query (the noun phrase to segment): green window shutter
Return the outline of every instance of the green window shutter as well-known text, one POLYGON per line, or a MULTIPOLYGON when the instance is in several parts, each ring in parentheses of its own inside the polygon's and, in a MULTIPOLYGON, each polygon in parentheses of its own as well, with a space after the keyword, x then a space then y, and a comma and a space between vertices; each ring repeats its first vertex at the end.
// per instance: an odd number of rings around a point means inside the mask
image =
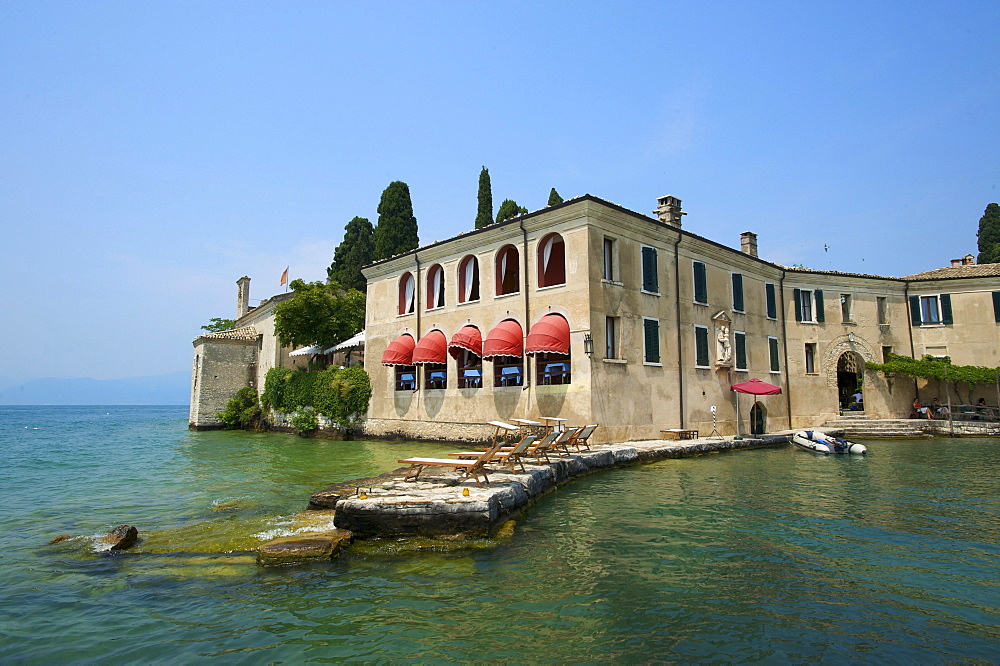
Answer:
POLYGON ((733 310, 743 312, 744 310, 743 283, 742 274, 734 273, 732 275, 733 299, 733 310))
POLYGON ((659 338, 659 321, 654 319, 644 319, 645 362, 650 363, 660 363, 659 338))
POLYGON ((801 322, 803 319, 803 314, 801 304, 801 290, 796 287, 793 291, 793 296, 795 308, 795 313, 796 321, 801 322))
POLYGON ((775 286, 774 284, 769 283, 765 285, 766 295, 767 318, 777 319, 776 297, 775 286))
POLYGON ((642 276, 643 284, 642 289, 649 292, 658 293, 657 259, 657 252, 655 248, 649 247, 642 247, 642 276))
POLYGON ((992 292, 993 304, 994 309, 995 321, 996 322, 1000 323, 1000 291, 992 292))
POLYGON ((776 372, 780 370, 779 353, 778 340, 774 338, 769 338, 770 370, 776 372))
POLYGON ((940 301, 942 317, 943 324, 954 324, 953 318, 951 300, 951 294, 940 294, 940 301))
POLYGON ((694 280, 694 301, 700 303, 707 303, 706 265, 701 262, 693 262, 694 280))
POLYGON ((696 365, 701 366, 709 366, 708 338, 708 333, 707 328, 695 327, 696 347, 696 365))
POLYGON ((814 290, 815 307, 816 311, 815 316, 817 322, 825 322, 825 315, 823 294, 822 290, 814 290))
POLYGON ((911 322, 912 326, 919 326, 922 324, 920 304, 920 300, 918 296, 910 296, 909 298, 911 318, 911 322))
POLYGON ((747 368, 746 339, 746 335, 738 332, 735 336, 736 366, 737 369, 743 369, 747 368))

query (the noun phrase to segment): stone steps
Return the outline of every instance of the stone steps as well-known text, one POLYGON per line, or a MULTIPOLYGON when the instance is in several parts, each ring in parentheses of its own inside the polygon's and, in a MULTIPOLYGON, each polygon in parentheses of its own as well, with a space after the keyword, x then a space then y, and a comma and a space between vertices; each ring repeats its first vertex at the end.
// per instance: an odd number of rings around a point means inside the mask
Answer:
MULTIPOLYGON (((843 429, 847 439, 858 438, 862 439, 873 438, 919 438, 929 436, 948 436, 952 428, 946 420, 908 419, 874 419, 840 418, 825 422, 824 427, 843 429)), ((984 423, 980 425, 962 421, 956 421, 953 426, 956 435, 972 435, 995 436, 997 428, 984 423)))

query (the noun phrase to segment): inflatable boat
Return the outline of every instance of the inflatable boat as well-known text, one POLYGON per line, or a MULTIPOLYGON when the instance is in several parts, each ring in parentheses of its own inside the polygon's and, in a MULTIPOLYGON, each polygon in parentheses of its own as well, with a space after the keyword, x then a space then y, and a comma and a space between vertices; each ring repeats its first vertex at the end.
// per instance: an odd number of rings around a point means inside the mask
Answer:
POLYGON ((816 431, 807 430, 796 432, 792 437, 792 442, 798 447, 805 450, 825 454, 850 454, 863 455, 867 454, 867 448, 863 445, 851 442, 845 439, 829 435, 816 431))

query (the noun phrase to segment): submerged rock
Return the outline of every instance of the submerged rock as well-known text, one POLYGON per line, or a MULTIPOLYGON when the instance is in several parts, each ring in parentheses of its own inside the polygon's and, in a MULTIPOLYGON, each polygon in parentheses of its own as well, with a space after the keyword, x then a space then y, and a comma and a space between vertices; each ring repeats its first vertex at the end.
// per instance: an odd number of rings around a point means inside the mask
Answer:
POLYGON ((134 526, 126 525, 119 525, 112 530, 109 534, 101 539, 106 543, 112 544, 110 550, 123 550, 132 547, 138 540, 138 530, 134 526))
POLYGON ((339 551, 342 543, 352 538, 351 532, 344 530, 338 530, 334 532, 318 536, 302 537, 287 537, 275 540, 262 545, 258 548, 258 563, 265 565, 281 565, 294 564, 312 561, 332 559, 339 551))
POLYGON ((47 543, 50 545, 72 538, 68 535, 63 534, 57 536, 47 543))

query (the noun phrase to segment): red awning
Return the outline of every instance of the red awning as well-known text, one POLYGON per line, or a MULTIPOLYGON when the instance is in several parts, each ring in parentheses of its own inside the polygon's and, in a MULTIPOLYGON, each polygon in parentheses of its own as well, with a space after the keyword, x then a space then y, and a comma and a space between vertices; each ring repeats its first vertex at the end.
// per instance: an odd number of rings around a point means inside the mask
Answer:
POLYGON ((557 353, 568 355, 570 351, 570 333, 568 321, 558 314, 549 314, 541 318, 530 330, 526 341, 525 350, 528 355, 543 352, 557 353))
POLYGON ((504 320, 491 330, 482 346, 482 358, 491 359, 497 357, 523 357, 523 331, 519 323, 513 320, 504 320))
POLYGON ((465 326, 453 336, 448 346, 449 352, 453 357, 457 359, 461 350, 466 350, 478 356, 482 357, 482 350, 483 346, 481 332, 477 327, 470 325, 465 326))
POLYGON ((412 365, 412 357, 415 345, 415 342, 412 336, 408 334, 403 334, 390 343, 383 354, 382 364, 387 366, 408 365, 412 365))
POLYGON ((442 364, 446 363, 447 358, 447 340, 443 332, 439 330, 432 330, 420 338, 413 352, 412 361, 413 365, 420 364, 442 364))
POLYGON ((732 390, 742 393, 757 395, 776 395, 781 393, 782 389, 778 386, 767 383, 755 378, 744 382, 730 386, 732 390))

